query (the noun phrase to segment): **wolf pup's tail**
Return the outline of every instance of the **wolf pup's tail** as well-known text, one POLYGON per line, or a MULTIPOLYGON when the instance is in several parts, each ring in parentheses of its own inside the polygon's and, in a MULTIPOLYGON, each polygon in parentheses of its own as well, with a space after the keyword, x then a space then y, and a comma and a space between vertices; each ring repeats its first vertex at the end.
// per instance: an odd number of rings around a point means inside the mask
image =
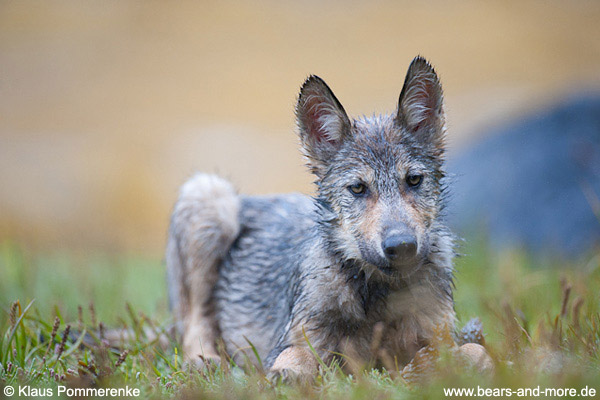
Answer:
POLYGON ((199 355, 206 357, 215 357, 216 323, 210 301, 210 296, 218 275, 218 265, 227 252, 239 233, 238 215, 240 207, 240 200, 233 186, 227 181, 214 175, 199 173, 188 180, 182 187, 172 215, 166 252, 169 298, 176 321, 177 332, 182 335, 184 351, 190 358, 199 355))

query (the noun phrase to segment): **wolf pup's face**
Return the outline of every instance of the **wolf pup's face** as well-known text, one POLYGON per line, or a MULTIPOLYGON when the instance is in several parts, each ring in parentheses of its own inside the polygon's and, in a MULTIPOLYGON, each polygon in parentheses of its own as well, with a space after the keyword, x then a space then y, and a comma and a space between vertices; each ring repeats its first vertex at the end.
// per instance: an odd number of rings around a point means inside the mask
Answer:
POLYGON ((366 117, 351 121, 342 106, 326 83, 316 76, 309 77, 301 88, 296 111, 302 146, 310 168, 318 178, 319 199, 334 215, 328 234, 336 248, 348 259, 360 260, 387 274, 407 273, 419 266, 429 252, 430 240, 441 206, 445 122, 444 117, 442 89, 435 71, 425 59, 418 57, 411 63, 401 92, 397 109, 393 115, 366 117))

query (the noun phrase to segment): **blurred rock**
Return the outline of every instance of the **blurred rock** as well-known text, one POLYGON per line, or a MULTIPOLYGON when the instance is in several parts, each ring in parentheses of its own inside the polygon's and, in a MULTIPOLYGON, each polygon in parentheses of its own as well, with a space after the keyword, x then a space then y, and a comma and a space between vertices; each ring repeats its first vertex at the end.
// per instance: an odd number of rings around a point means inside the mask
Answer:
POLYGON ((484 231, 492 248, 501 249, 512 247, 524 248, 535 253, 571 257, 585 252, 600 243, 600 95, 584 95, 568 100, 553 108, 540 111, 511 124, 491 131, 479 142, 466 149, 449 161, 451 196, 448 214, 451 226, 460 234, 470 237, 476 232, 480 238, 484 231))

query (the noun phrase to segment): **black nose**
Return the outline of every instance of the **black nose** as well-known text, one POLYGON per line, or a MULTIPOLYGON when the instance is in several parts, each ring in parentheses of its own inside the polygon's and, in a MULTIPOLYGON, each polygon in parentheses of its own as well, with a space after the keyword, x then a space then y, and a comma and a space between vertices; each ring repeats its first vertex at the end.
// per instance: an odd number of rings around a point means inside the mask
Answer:
POLYGON ((382 245, 385 256, 390 260, 403 259, 409 259, 415 257, 417 250, 417 245, 416 238, 411 235, 394 234, 389 236, 383 241, 382 245))

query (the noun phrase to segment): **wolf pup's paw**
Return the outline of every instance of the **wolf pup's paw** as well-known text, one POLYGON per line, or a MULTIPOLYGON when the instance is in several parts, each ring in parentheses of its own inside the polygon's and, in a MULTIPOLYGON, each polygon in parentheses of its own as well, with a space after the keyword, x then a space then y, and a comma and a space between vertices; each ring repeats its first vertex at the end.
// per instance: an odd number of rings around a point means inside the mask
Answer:
POLYGON ((289 369, 285 368, 283 369, 271 370, 267 373, 266 378, 271 384, 276 385, 280 382, 287 383, 289 383, 291 374, 289 369))
POLYGON ((185 361, 184 360, 184 365, 185 369, 190 368, 198 370, 219 368, 221 362, 221 358, 216 355, 199 355, 195 357, 187 357, 185 361))
POLYGON ((494 364, 490 356, 482 345, 474 343, 467 343, 459 347, 458 352, 459 356, 471 366, 475 368, 481 372, 494 372, 494 364))
POLYGON ((311 383, 314 379, 314 375, 299 371, 292 368, 282 368, 280 369, 274 369, 270 370, 266 376, 266 378, 271 384, 276 385, 280 382, 287 384, 307 384, 311 383))
POLYGON ((275 384, 280 381, 287 383, 311 383, 318 371, 318 364, 312 352, 307 348, 299 346, 291 346, 282 351, 277 357, 267 376, 270 382, 275 384))

